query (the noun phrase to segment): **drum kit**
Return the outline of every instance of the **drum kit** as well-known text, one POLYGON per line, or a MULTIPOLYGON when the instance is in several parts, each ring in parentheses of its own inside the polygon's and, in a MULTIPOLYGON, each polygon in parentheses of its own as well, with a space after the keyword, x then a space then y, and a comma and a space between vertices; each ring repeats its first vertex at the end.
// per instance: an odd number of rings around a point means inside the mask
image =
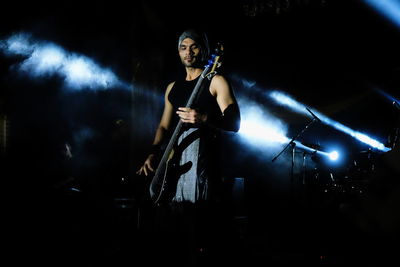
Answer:
POLYGON ((312 155, 311 159, 316 163, 314 168, 306 173, 303 178, 303 184, 307 192, 312 195, 311 199, 319 203, 340 204, 358 199, 362 197, 367 193, 369 185, 375 174, 375 166, 379 153, 372 150, 368 150, 355 153, 349 165, 336 171, 334 168, 330 168, 319 159, 317 154, 312 155))

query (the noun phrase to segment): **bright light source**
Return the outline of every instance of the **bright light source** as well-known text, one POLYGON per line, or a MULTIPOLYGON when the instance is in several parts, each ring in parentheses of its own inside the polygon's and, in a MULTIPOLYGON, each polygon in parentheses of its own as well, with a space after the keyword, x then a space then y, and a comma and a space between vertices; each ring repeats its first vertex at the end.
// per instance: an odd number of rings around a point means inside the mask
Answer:
POLYGON ((339 158, 339 153, 337 151, 333 151, 329 153, 328 156, 330 160, 335 161, 339 158))

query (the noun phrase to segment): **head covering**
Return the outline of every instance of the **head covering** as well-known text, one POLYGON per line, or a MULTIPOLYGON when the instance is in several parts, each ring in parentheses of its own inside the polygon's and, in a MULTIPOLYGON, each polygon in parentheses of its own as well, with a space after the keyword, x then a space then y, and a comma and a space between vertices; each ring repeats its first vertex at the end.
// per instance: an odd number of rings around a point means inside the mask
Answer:
POLYGON ((202 62, 206 62, 209 58, 210 50, 207 35, 203 32, 198 31, 194 29, 188 29, 183 32, 180 36, 178 42, 178 49, 184 39, 189 38, 195 41, 199 46, 201 50, 201 53, 200 58, 202 62))

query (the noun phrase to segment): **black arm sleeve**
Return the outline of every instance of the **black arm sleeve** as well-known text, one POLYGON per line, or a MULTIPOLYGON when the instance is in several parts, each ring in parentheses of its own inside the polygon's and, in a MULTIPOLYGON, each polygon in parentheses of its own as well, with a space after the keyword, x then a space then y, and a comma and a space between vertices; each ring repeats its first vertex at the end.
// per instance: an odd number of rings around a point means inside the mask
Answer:
POLYGON ((161 151, 161 145, 159 144, 155 145, 154 143, 151 147, 150 152, 150 154, 159 155, 161 151))
POLYGON ((218 128, 227 131, 239 132, 241 119, 239 107, 237 103, 233 103, 228 106, 223 112, 220 116, 209 121, 208 120, 208 125, 212 127, 218 128))

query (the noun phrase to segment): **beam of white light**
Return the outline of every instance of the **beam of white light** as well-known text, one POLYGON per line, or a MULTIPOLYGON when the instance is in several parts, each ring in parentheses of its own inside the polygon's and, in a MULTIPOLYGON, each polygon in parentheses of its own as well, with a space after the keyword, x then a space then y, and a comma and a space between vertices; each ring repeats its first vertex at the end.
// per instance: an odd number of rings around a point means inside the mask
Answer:
POLYGON ((391 21, 399 27, 400 27, 400 1, 396 0, 363 0, 363 1, 376 10, 382 15, 391 21))
POLYGON ((108 88, 111 86, 115 86, 120 84, 117 78, 111 71, 106 69, 102 69, 91 60, 87 58, 80 56, 70 56, 68 60, 64 64, 62 69, 65 76, 65 80, 68 86, 74 88, 86 87, 95 88, 108 88))
POLYGON ((387 99, 391 102, 394 107, 400 110, 400 100, 387 93, 380 89, 376 89, 375 87, 375 90, 381 94, 387 99))
POLYGON ((281 92, 277 91, 272 91, 267 94, 272 98, 278 103, 289 107, 293 110, 299 113, 307 115, 311 115, 307 110, 305 105, 295 100, 291 97, 281 92))
POLYGON ((31 54, 34 50, 35 47, 28 42, 28 40, 30 37, 28 34, 24 33, 18 33, 20 34, 15 34, 11 36, 6 40, 1 40, 0 43, 0 49, 7 55, 18 55, 27 56, 31 54))
POLYGON ((19 70, 24 72, 35 77, 39 77, 47 75, 52 75, 58 71, 60 66, 62 65, 65 60, 65 56, 61 48, 53 44, 47 44, 49 45, 36 47, 36 48, 31 50, 32 52, 25 56, 30 56, 22 62, 19 66, 19 70))
POLYGON ((375 88, 376 91, 381 94, 390 101, 393 102, 398 102, 400 101, 391 95, 380 89, 377 89, 375 88))
POLYGON ((13 67, 31 77, 38 78, 57 74, 64 79, 64 87, 70 89, 106 89, 118 87, 124 89, 129 89, 130 85, 121 81, 111 70, 100 66, 91 59, 85 56, 67 51, 61 47, 51 42, 34 40, 31 35, 24 33, 17 33, 4 40, 0 40, 0 50, 7 56, 19 55, 26 58, 18 65, 13 67))
POLYGON ((239 134, 252 143, 256 145, 261 143, 267 145, 271 145, 275 143, 283 144, 289 141, 289 140, 285 135, 287 128, 281 121, 265 112, 261 107, 254 103, 240 98, 239 103, 241 111, 241 128, 240 126, 239 134))
MULTIPOLYGON (((292 139, 286 136, 287 130, 287 126, 283 122, 266 111, 259 105, 240 96, 238 100, 241 112, 241 126, 238 134, 248 143, 256 147, 261 148, 267 147, 271 149, 275 152, 274 148, 280 148, 284 145, 288 145, 292 140, 292 139)), ((294 140, 293 142, 295 147, 310 152, 317 152, 324 156, 329 157, 331 154, 314 149, 304 145, 300 142, 294 140)))
MULTIPOLYGON (((336 129, 345 133, 370 146, 378 149, 385 152, 391 149, 386 147, 382 143, 360 132, 354 130, 340 123, 333 120, 319 112, 313 111, 318 118, 323 122, 335 128, 336 129)), ((306 114, 312 118, 312 116, 307 110, 305 105, 295 100, 291 97, 281 92, 277 91, 272 91, 267 94, 279 104, 288 107, 292 110, 298 113, 306 114)))

